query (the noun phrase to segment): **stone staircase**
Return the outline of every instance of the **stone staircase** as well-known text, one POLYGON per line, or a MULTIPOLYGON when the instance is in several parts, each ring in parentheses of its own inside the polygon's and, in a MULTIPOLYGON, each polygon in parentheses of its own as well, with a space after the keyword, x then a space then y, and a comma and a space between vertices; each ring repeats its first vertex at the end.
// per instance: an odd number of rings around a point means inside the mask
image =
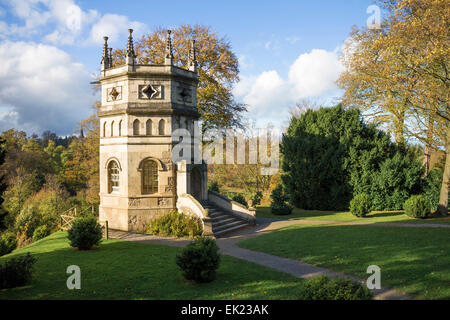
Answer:
POLYGON ((212 220, 212 231, 216 237, 224 234, 228 232, 232 231, 248 226, 248 222, 229 213, 224 211, 221 209, 209 203, 207 203, 202 206, 209 211, 209 216, 212 220))

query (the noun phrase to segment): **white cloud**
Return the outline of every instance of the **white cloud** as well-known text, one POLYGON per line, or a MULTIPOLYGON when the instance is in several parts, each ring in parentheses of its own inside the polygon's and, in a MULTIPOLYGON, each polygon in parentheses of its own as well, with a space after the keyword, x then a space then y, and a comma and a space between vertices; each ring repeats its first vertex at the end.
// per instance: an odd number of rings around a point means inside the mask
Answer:
POLYGON ((0 104, 4 112, 0 116, 0 130, 5 130, 12 127, 38 133, 48 129, 54 130, 57 134, 71 134, 79 121, 90 115, 92 103, 95 99, 90 88, 91 77, 86 68, 81 64, 76 62, 66 53, 56 47, 40 44, 21 42, 2 42, 0 46, 0 60, 2 64, 0 71, 0 104))
POLYGON ((10 0, 5 2, 9 4, 12 14, 24 21, 24 25, 20 26, 14 24, 10 24, 6 33, 11 36, 12 34, 24 37, 26 36, 28 37, 37 33, 39 28, 47 23, 51 17, 51 13, 49 11, 42 8, 42 4, 49 1, 35 0, 10 0))
POLYGON ((280 102, 285 93, 286 88, 285 85, 285 81, 280 77, 276 71, 266 71, 259 75, 253 83, 248 94, 244 97, 243 102, 249 105, 249 111, 253 112, 258 111, 259 108, 263 107, 267 107, 275 105, 280 102))
POLYGON ((234 86, 233 91, 234 96, 241 99, 245 97, 250 91, 252 88, 253 84, 256 80, 258 76, 240 76, 240 81, 234 86))
POLYGON ((336 88, 335 83, 343 69, 340 63, 336 52, 330 52, 320 49, 313 49, 311 52, 300 55, 290 68, 289 75, 289 80, 292 86, 294 98, 299 99, 311 97, 316 97, 336 88))
POLYGON ((48 2, 48 7, 50 10, 52 18, 57 23, 57 29, 46 36, 45 36, 44 40, 55 44, 73 44, 81 36, 83 31, 91 24, 99 18, 99 13, 95 10, 84 11, 71 0, 52 0, 48 2))
POLYGON ((250 112, 250 117, 257 119, 260 123, 286 120, 290 108, 292 108, 298 100, 308 98, 327 100, 332 102, 332 96, 337 93, 336 81, 343 68, 338 58, 337 52, 331 52, 319 49, 315 49, 308 53, 302 54, 290 66, 287 79, 283 79, 276 71, 267 71, 263 72, 259 75, 253 76, 241 77, 241 81, 237 84, 233 92, 238 99, 247 104, 250 112))
POLYGON ((281 78, 277 71, 265 71, 258 76, 241 77, 240 81, 235 87, 233 91, 235 97, 245 103, 249 112, 249 118, 257 120, 257 125, 264 125, 281 116, 287 116, 287 109, 282 107, 288 103, 288 96, 286 81, 281 78))
POLYGON ((103 36, 109 35, 113 43, 120 36, 125 35, 128 29, 132 28, 136 30, 138 35, 146 29, 146 24, 135 21, 130 21, 126 16, 114 14, 109 14, 101 15, 97 10, 84 10, 72 0, 9 0, 8 2, 12 14, 19 18, 23 21, 23 25, 0 23, 0 38, 13 37, 29 38, 37 34, 42 36, 42 41, 56 45, 77 44, 97 44, 103 42, 103 36), (53 29, 50 33, 46 34, 44 32, 49 26, 53 29))
POLYGON ((110 39, 110 42, 113 43, 117 41, 119 37, 128 33, 128 29, 130 28, 134 30, 134 35, 139 36, 146 28, 146 24, 135 21, 131 21, 125 16, 114 14, 105 14, 98 22, 94 24, 91 30, 90 37, 89 41, 99 44, 103 43, 103 37, 107 35, 110 39))

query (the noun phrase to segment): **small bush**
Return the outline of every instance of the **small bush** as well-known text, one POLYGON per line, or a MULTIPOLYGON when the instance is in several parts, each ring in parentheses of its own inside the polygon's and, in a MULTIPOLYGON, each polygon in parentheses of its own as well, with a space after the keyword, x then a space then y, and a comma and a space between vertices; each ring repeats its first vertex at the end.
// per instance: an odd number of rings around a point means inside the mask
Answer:
POLYGON ((32 238, 33 242, 37 241, 46 237, 51 234, 50 229, 46 226, 48 225, 43 225, 35 229, 34 233, 33 231, 33 236, 32 238))
POLYGON ((202 234, 202 227, 200 222, 196 218, 188 216, 174 210, 159 218, 152 220, 149 224, 147 228, 147 232, 151 234, 166 236, 185 237, 195 238, 202 234))
POLYGON ((0 267, 0 289, 11 288, 21 286, 28 284, 31 280, 32 276, 33 267, 36 260, 29 252, 27 255, 16 258, 13 258, 3 263, 0 267))
POLYGON ((362 193, 357 195, 351 200, 350 205, 350 210, 352 214, 358 217, 364 217, 369 213, 370 213, 372 205, 371 206, 371 201, 369 195, 365 193, 362 193))
POLYGON ((70 245, 73 247, 76 247, 80 250, 89 250, 94 246, 99 244, 102 238, 102 231, 101 227, 94 216, 78 217, 72 223, 72 228, 68 232, 68 237, 70 241, 70 245))
POLYGON ((272 191, 271 196, 272 200, 271 205, 270 204, 272 214, 279 215, 288 215, 292 213, 293 207, 287 203, 287 197, 285 193, 283 192, 283 188, 281 184, 280 184, 272 191))
POLYGON ((248 205, 248 204, 245 198, 242 194, 238 193, 237 193, 232 196, 232 200, 241 204, 247 207, 248 205))
POLYGON ((176 256, 176 264, 181 268, 184 277, 188 280, 192 280, 199 283, 210 282, 216 278, 216 271, 219 266, 220 260, 219 248, 214 239, 201 237, 190 243, 180 254, 176 256))
POLYGON ((208 186, 208 190, 210 191, 213 191, 219 193, 220 193, 219 186, 218 182, 216 181, 211 182, 208 186))
POLYGON ((319 276, 304 281, 303 285, 301 287, 299 295, 299 300, 369 300, 373 298, 373 295, 368 288, 359 283, 346 279, 339 278, 337 279, 331 279, 325 276, 319 276))
POLYGON ((425 218, 430 215, 430 204, 427 198, 421 195, 414 195, 416 196, 412 196, 407 200, 405 201, 404 206, 405 212, 409 217, 418 218, 425 218))
POLYGON ((255 206, 261 204, 261 201, 263 197, 263 193, 260 191, 256 191, 258 192, 253 193, 250 198, 251 198, 252 202, 253 202, 253 206, 255 206))
POLYGON ((16 236, 14 233, 10 232, 4 232, 0 237, 0 256, 7 254, 11 252, 17 247, 17 243, 16 236))

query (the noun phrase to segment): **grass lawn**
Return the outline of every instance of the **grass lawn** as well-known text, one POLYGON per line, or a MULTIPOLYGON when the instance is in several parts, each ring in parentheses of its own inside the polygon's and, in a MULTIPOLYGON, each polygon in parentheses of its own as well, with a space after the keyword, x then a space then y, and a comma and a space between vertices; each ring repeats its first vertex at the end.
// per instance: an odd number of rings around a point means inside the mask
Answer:
POLYGON ((66 232, 56 232, 50 236, 0 258, 0 263, 11 257, 30 252, 37 258, 32 284, 24 287, 0 290, 0 299, 295 299, 300 280, 292 276, 248 262, 227 256, 223 256, 216 281, 208 284, 197 285, 185 280, 174 261, 181 248, 113 240, 104 241, 98 249, 87 251, 79 251, 69 246, 66 232), (66 283, 68 276, 65 269, 70 265, 78 265, 81 269, 81 290, 67 290, 66 283))
POLYGON ((293 211, 291 215, 283 216, 273 215, 271 212, 270 207, 257 207, 256 216, 259 217, 269 218, 286 219, 318 220, 325 221, 352 222, 390 222, 413 223, 425 223, 446 224, 450 224, 450 217, 440 218, 416 219, 408 217, 403 211, 393 211, 389 212, 385 211, 374 211, 364 218, 359 218, 353 215, 349 212, 323 211, 311 210, 304 210, 296 208, 293 211))
POLYGON ((315 265, 338 271, 364 279, 368 277, 366 270, 369 265, 378 265, 381 269, 381 285, 394 288, 420 298, 431 299, 450 299, 450 229, 422 228, 379 227, 363 226, 333 226, 329 225, 323 226, 301 225, 282 229, 238 243, 241 247, 264 252, 279 256, 300 260, 315 265))

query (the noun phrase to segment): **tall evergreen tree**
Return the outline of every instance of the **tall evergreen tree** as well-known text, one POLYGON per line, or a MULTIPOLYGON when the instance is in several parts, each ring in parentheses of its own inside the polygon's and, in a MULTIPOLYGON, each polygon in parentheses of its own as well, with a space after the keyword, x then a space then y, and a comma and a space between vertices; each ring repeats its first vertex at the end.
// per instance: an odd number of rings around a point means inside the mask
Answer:
POLYGON ((376 208, 381 210, 394 209, 401 209, 408 195, 421 192, 421 176, 423 172, 421 165, 413 156, 403 144, 398 145, 390 141, 390 137, 372 125, 367 125, 363 121, 359 110, 355 109, 345 110, 341 105, 331 108, 321 108, 317 110, 308 110, 298 118, 293 117, 281 144, 282 156, 282 168, 284 172, 282 178, 293 205, 306 209, 331 210, 340 210, 348 208, 349 202, 354 194, 367 193, 376 200, 376 208))

